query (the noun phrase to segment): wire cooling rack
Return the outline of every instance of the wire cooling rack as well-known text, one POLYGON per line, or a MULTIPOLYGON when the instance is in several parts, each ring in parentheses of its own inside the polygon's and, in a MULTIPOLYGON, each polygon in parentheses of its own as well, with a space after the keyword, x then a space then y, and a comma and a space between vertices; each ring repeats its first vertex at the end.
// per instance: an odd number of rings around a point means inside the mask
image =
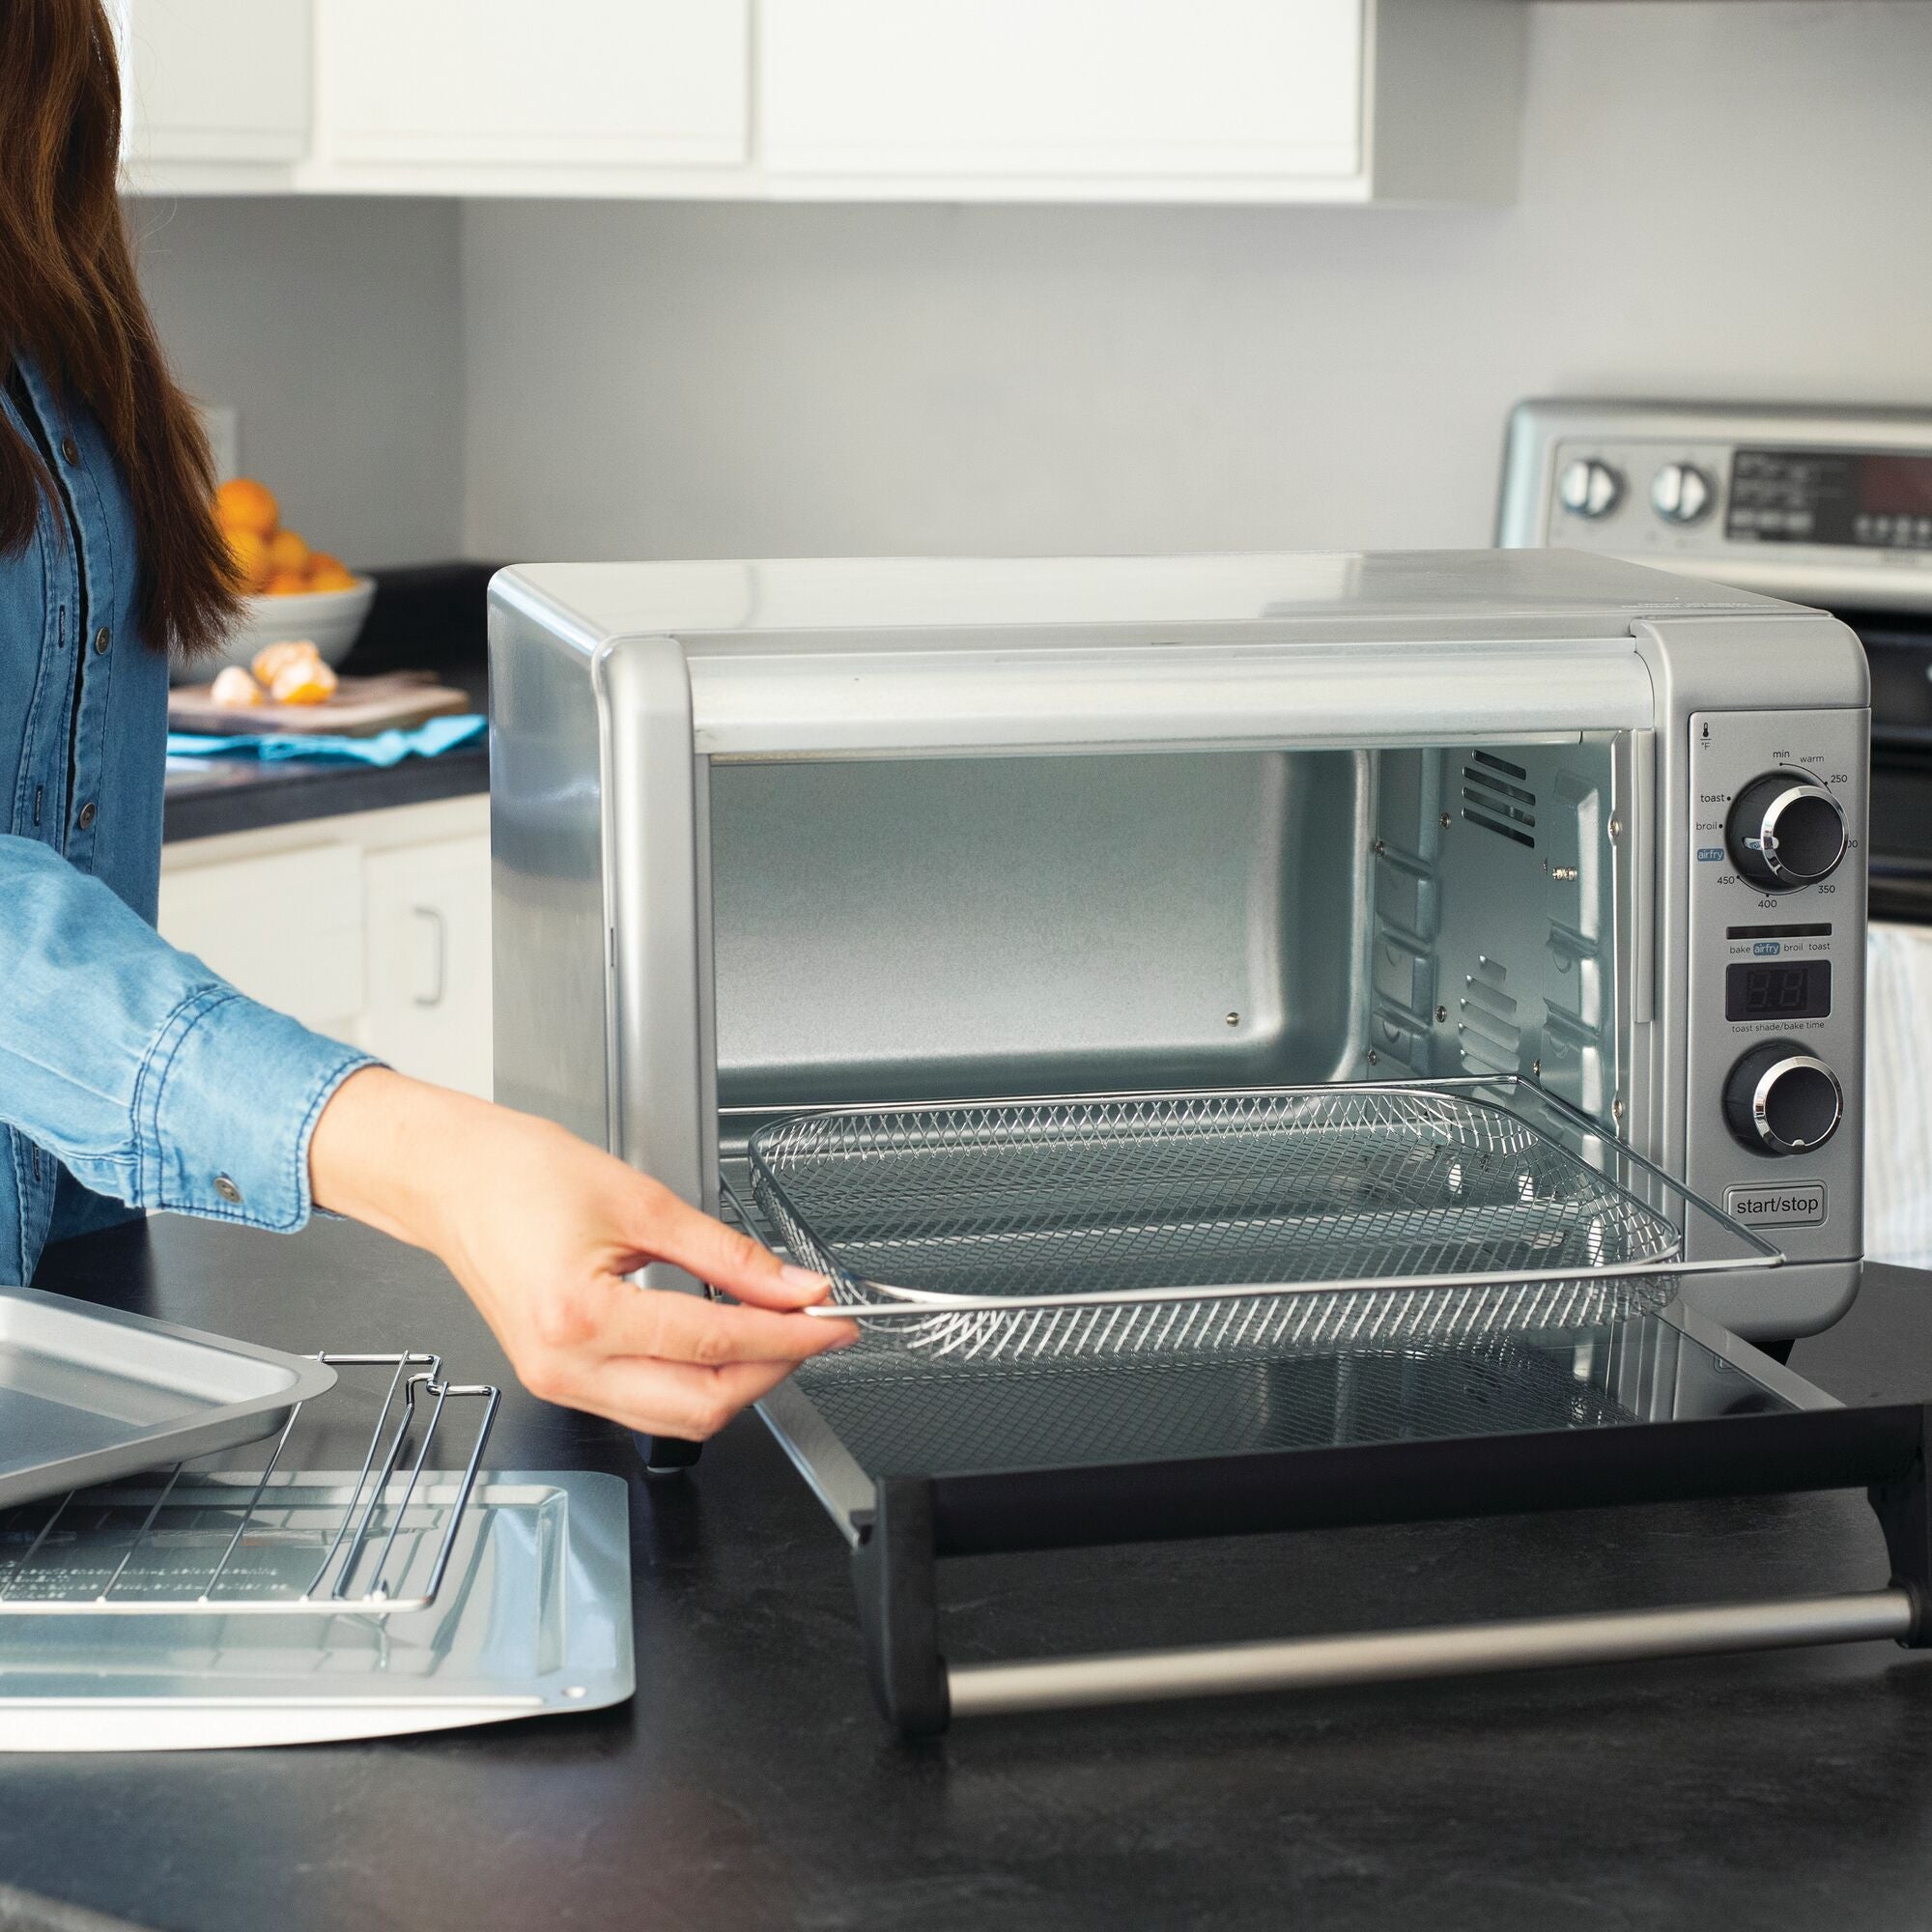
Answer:
MULTIPOLYGON (((833 1278, 836 1301, 907 1349, 985 1358, 1297 1350, 1354 1341, 1399 1346, 1605 1320, 1625 1308, 1667 1301, 1687 1263, 1666 1195, 1732 1225, 1577 1115, 1570 1145, 1492 1095, 1516 1095, 1516 1083, 1439 1082, 863 1110, 788 1117, 753 1134, 749 1147, 751 1187, 759 1208, 798 1258, 833 1278)), ((1775 1264, 1776 1251, 1740 1229, 1745 1266, 1775 1264)))
POLYGON ((324 1353, 318 1358, 332 1367, 390 1369, 355 1482, 343 1498, 284 1468, 284 1457, 305 1407, 330 1404, 296 1405, 257 1475, 223 1472, 211 1484, 186 1462, 156 1472, 152 1483, 122 1482, 16 1506, 0 1515, 0 1616, 64 1614, 234 1615, 399 1614, 429 1608, 442 1583, 501 1398, 496 1385, 452 1383, 436 1354, 409 1350, 384 1353, 324 1353), (425 1472, 451 1403, 478 1407, 476 1430, 460 1481, 447 1500, 426 1501, 425 1472))

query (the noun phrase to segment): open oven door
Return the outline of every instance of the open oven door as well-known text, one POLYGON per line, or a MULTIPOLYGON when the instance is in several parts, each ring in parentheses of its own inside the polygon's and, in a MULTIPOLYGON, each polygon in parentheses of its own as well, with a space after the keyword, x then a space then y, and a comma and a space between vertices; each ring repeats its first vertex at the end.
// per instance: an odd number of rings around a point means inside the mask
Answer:
POLYGON ((849 1542, 873 1687, 886 1716, 907 1735, 936 1732, 955 1716, 1885 1637, 1919 1644, 1932 1578, 1923 1406, 1847 1408, 1682 1302, 1676 1283, 1705 1268, 1776 1268, 1778 1252, 1530 1083, 1499 1079, 796 1116, 757 1134, 731 1191, 757 1231, 833 1275, 867 1330, 862 1345, 807 1365, 760 1407, 849 1542), (1876 1591, 949 1666, 939 1639, 939 1558, 1841 1487, 1868 1490, 1889 1550, 1893 1580, 1876 1591), (1009 1156, 1026 1176, 1032 1218, 1016 1226, 998 1172, 1009 1156), (1694 1264, 1670 1234, 1706 1218, 1694 1264), (1295 1257, 1320 1259, 1322 1278, 1290 1277, 1295 1257), (880 1281, 888 1257, 913 1289, 880 1281), (1134 1286, 1134 1266, 1170 1284, 1134 1286))

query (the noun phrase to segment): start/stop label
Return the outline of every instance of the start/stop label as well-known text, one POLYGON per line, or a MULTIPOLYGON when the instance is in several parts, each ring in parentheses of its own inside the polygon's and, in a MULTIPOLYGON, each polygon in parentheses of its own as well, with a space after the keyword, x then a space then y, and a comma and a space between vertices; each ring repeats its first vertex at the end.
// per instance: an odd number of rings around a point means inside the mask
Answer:
POLYGON ((1761 1186, 1734 1186, 1727 1189, 1724 1200, 1725 1211, 1737 1220, 1750 1226, 1788 1226, 1820 1224, 1826 1219, 1827 1192, 1823 1182, 1804 1181, 1761 1186))

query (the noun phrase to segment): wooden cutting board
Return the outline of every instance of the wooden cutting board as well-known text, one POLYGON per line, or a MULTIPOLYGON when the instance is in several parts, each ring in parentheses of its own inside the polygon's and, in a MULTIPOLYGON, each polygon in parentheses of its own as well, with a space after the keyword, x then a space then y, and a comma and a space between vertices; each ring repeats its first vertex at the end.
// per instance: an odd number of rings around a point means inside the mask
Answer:
POLYGON ((427 673, 403 672, 370 677, 342 677, 334 696, 313 705, 283 705, 269 701, 258 707, 227 707, 214 704, 210 685, 182 686, 170 691, 169 727, 180 732, 213 735, 261 734, 369 736, 390 728, 406 728, 437 716, 474 709, 471 698, 460 690, 436 684, 427 673))

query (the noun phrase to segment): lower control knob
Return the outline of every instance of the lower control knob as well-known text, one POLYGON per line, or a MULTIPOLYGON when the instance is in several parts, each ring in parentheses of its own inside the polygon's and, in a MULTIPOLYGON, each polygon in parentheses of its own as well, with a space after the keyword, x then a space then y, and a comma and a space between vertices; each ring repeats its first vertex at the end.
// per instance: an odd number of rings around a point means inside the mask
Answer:
POLYGON ((1737 1140, 1760 1154, 1782 1156, 1816 1149, 1832 1138, 1842 1117, 1842 1092, 1835 1076, 1823 1062, 1793 1042, 1776 1042, 1755 1048, 1738 1060, 1726 1082, 1723 1098, 1726 1121, 1737 1140))

